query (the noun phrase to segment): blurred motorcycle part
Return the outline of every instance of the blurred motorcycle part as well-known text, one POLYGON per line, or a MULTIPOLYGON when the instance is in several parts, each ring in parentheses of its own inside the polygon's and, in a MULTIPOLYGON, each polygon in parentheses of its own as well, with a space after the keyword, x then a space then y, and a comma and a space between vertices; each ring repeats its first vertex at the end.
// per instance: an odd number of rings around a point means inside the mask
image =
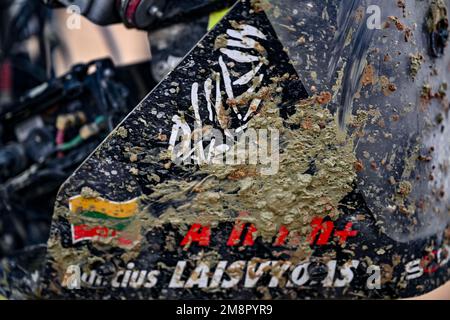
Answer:
POLYGON ((101 25, 107 25, 121 22, 131 28, 135 28, 149 31, 162 28, 172 24, 195 20, 212 12, 225 8, 235 2, 230 0, 192 0, 188 1, 166 0, 121 0, 115 1, 71 0, 42 0, 46 4, 55 7, 72 7, 77 8, 80 13, 95 23, 101 25))
POLYGON ((117 69, 108 58, 74 66, 71 71, 63 76, 44 83, 27 92, 15 103, 5 106, 0 112, 0 126, 1 130, 0 155, 0 257, 11 254, 26 246, 43 243, 47 240, 54 200, 58 189, 68 176, 73 172, 130 110, 130 106, 134 106, 144 97, 154 84, 146 71, 150 68, 148 63, 117 69))

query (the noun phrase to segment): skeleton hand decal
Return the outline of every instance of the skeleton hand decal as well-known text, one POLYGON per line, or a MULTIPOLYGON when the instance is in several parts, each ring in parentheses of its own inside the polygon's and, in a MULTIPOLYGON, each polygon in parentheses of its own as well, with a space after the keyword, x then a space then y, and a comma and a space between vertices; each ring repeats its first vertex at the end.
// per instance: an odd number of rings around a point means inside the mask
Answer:
POLYGON ((169 143, 169 151, 172 156, 172 160, 177 163, 191 163, 191 159, 197 164, 213 163, 217 160, 221 161, 225 153, 230 150, 231 146, 223 143, 222 131, 227 139, 233 140, 247 129, 249 119, 256 113, 262 101, 259 97, 251 98, 244 106, 247 110, 242 114, 237 105, 242 106, 245 97, 252 97, 261 86, 264 76, 261 71, 266 63, 267 52, 258 40, 266 40, 266 36, 258 29, 249 25, 239 25, 234 29, 228 29, 226 35, 220 36, 220 50, 221 54, 218 59, 219 72, 213 72, 212 76, 206 80, 201 88, 198 82, 192 83, 191 94, 191 103, 193 110, 194 128, 193 131, 184 118, 176 114, 172 119, 174 123, 169 143), (236 64, 247 69, 247 64, 250 70, 242 75, 237 76, 233 69, 236 64), (206 106, 200 106, 199 93, 203 89, 206 106), (201 113, 207 114, 207 118, 212 125, 204 126, 201 113), (233 118, 237 118, 240 124, 237 128, 230 128, 233 118), (225 102, 222 93, 222 82, 224 87, 227 98, 225 102), (239 97, 234 97, 237 91, 243 92, 239 97), (176 144, 181 135, 181 144, 176 144), (213 102, 213 91, 215 91, 215 98, 213 102), (205 148, 204 142, 210 142, 205 148), (201 112, 202 107, 207 109, 201 112), (232 79, 233 75, 237 79, 232 79))

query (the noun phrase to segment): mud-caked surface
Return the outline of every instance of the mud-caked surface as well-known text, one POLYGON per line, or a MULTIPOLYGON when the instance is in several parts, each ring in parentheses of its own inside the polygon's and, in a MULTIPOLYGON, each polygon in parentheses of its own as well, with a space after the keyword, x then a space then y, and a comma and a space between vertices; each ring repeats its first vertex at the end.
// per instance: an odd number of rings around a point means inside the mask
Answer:
POLYGON ((448 127, 447 73, 450 64, 444 29, 448 4, 443 0, 382 2, 381 28, 367 31, 365 2, 356 1, 331 1, 315 4, 305 14, 303 1, 242 1, 236 4, 228 15, 122 123, 61 189, 57 200, 40 297, 117 299, 212 298, 240 299, 369 298, 394 298, 418 295, 439 287, 449 279, 449 181, 448 170, 450 150, 448 127), (232 156, 246 161, 225 161, 232 156), (72 280, 81 277, 80 289, 72 280), (263 133, 268 133, 268 141, 259 139, 263 133), (224 143, 231 136, 235 137, 231 144, 224 143), (253 153, 260 161, 250 161, 253 153), (245 133, 250 140, 240 139, 245 133))

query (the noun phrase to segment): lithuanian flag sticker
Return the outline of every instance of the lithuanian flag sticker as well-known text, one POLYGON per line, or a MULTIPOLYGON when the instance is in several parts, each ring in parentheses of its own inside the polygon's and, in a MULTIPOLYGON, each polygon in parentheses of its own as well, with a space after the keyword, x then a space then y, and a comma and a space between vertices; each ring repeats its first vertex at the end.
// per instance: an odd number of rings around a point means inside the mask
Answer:
POLYGON ((69 199, 69 209, 71 213, 79 215, 99 221, 109 221, 108 226, 102 225, 102 223, 92 226, 86 224, 72 225, 72 240, 74 244, 84 240, 95 241, 105 241, 116 240, 118 245, 122 247, 131 247, 136 242, 127 234, 124 231, 138 211, 139 206, 138 197, 132 200, 121 202, 111 201, 101 197, 89 198, 79 195, 69 199))

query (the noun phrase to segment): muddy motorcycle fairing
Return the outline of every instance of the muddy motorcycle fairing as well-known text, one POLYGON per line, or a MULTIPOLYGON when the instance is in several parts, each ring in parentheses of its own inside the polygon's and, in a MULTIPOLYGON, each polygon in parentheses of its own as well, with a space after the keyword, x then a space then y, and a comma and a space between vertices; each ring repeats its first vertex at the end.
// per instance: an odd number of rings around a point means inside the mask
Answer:
POLYGON ((433 30, 426 34, 417 23, 414 30, 407 27, 408 18, 420 21, 430 15, 440 24, 443 1, 430 1, 416 6, 414 1, 399 2, 399 6, 379 5, 390 10, 380 30, 364 29, 367 18, 363 1, 313 3, 302 1, 239 1, 230 12, 123 122, 61 188, 55 208, 41 293, 42 297, 157 299, 212 299, 398 298, 419 295, 443 285, 449 279, 448 108, 444 72, 449 55, 443 47, 441 55, 433 58, 426 49, 433 30), (410 73, 415 57, 425 60, 417 72, 410 73), (441 83, 436 96, 434 84, 422 91, 424 81, 441 83), (409 42, 415 34, 415 47, 409 42))

